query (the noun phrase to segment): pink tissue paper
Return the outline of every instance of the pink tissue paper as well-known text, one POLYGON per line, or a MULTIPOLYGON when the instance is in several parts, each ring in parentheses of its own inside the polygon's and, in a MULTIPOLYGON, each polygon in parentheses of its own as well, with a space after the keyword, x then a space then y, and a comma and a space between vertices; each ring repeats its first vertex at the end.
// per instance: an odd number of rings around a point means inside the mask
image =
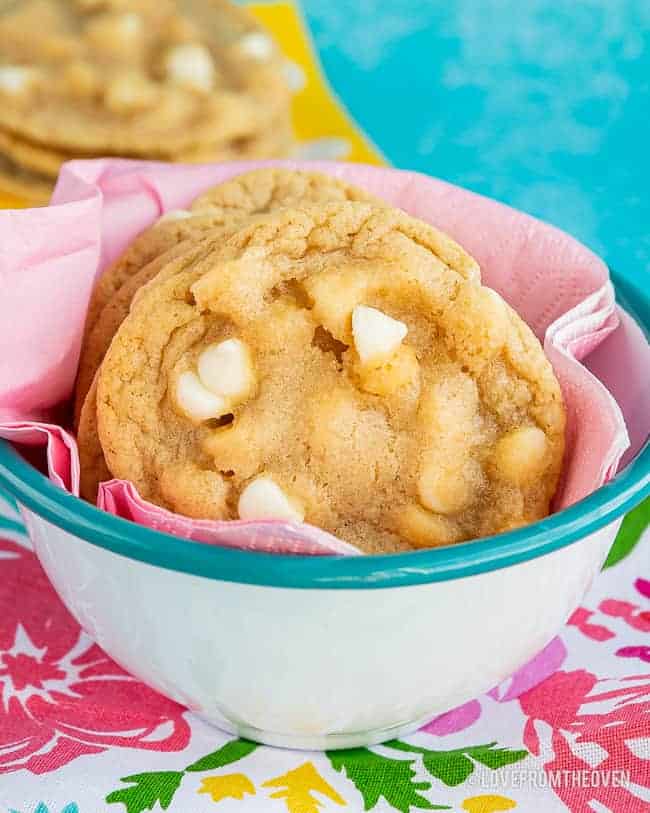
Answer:
MULTIPOLYGON (((599 361, 592 372, 582 361, 592 357, 627 316, 617 309, 606 265, 591 251, 560 230, 501 204, 436 179, 406 171, 332 162, 243 162, 189 166, 105 159, 71 162, 63 167, 50 206, 40 209, 0 212, 0 436, 17 444, 46 446, 49 477, 60 487, 78 494, 79 464, 75 438, 56 422, 56 408, 72 394, 87 306, 95 279, 137 235, 170 209, 185 208, 201 191, 244 172, 267 165, 316 170, 353 183, 447 232, 479 261, 484 283, 495 289, 519 312, 542 341, 562 387, 568 412, 567 452, 562 482, 554 503, 557 511, 582 499, 613 476, 629 443, 622 411, 600 379, 607 364, 599 361)), ((262 522, 189 520, 144 501, 131 483, 115 480, 100 486, 99 508, 155 529, 208 543, 279 553, 358 555, 358 549, 313 526, 273 521, 262 522)), ((647 342, 637 342, 632 349, 639 370, 649 363, 647 342)))

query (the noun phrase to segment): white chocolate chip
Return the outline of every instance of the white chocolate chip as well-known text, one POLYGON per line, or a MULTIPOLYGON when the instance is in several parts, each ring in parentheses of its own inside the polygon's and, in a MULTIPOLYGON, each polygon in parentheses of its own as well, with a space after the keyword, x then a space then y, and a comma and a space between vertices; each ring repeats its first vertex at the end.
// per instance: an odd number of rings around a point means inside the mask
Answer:
POLYGON ((177 405, 184 414, 192 420, 201 421, 219 417, 229 411, 227 400, 207 389, 201 382, 196 374, 192 372, 185 372, 179 376, 176 385, 175 396, 177 405))
POLYGON ((462 470, 450 469, 435 463, 428 463, 422 469, 418 482, 418 492, 420 501, 424 507, 433 512, 440 514, 447 514, 454 513, 465 507, 472 497, 472 491, 471 484, 465 476, 462 470))
POLYGON ((229 339, 209 347, 199 356, 197 368, 201 383, 212 392, 233 401, 241 400, 249 394, 253 386, 254 378, 250 354, 245 344, 237 339, 229 339))
POLYGON ((398 510, 396 516, 398 531, 417 548, 427 548, 444 545, 451 544, 460 540, 462 536, 459 526, 453 519, 430 512, 415 504, 409 504, 398 510))
POLYGON ((273 479, 267 476, 261 476, 254 480, 244 488, 239 498, 238 505, 239 517, 244 520, 265 519, 283 519, 294 522, 302 522, 304 518, 304 512, 296 501, 289 498, 273 479))
POLYGON ((259 61, 264 61, 270 59, 274 52, 274 44, 272 39, 267 35, 262 32, 250 32, 242 37, 239 41, 238 46, 241 52, 243 52, 246 56, 259 61))
POLYGON ((548 440, 544 432, 536 426, 525 426, 513 430, 501 437, 496 446, 495 453, 495 461, 498 471, 504 479, 515 484, 529 483, 541 475, 547 463, 548 440))
POLYGON ((13 95, 17 95, 27 90, 34 80, 37 72, 32 68, 23 66, 4 65, 0 67, 0 90, 13 95))
POLYGON ((127 50, 132 51, 134 47, 140 47, 143 30, 143 20, 137 13, 130 11, 107 10, 88 19, 85 26, 85 37, 92 50, 116 56, 121 55, 127 50))
POLYGON ((175 209, 165 212, 156 222, 156 226, 163 223, 192 218, 196 214, 187 210, 179 209, 175 209))
POLYGON ((165 67, 167 76, 171 81, 181 84, 188 85, 205 92, 209 92, 214 88, 215 74, 215 67, 209 50, 203 45, 196 43, 188 43, 175 46, 169 50, 166 56, 165 67))
POLYGON ((377 309, 362 305, 357 305, 352 312, 352 329, 355 346, 362 364, 371 364, 379 362, 389 357, 397 349, 408 332, 408 328, 403 322, 396 320, 377 309))
POLYGON ((142 26, 142 21, 140 16, 134 12, 125 12, 119 16, 117 21, 120 32, 124 37, 135 37, 140 33, 142 26))
POLYGON ((104 103, 111 112, 121 115, 130 115, 151 107, 158 100, 158 90, 154 84, 136 72, 128 72, 114 77, 107 86, 104 93, 104 103))

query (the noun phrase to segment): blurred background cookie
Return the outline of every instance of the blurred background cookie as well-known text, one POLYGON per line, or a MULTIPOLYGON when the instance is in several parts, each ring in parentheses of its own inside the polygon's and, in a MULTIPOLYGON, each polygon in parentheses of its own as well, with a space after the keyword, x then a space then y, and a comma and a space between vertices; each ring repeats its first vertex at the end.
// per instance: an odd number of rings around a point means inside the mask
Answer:
POLYGON ((53 182, 64 160, 110 155, 178 161, 210 161, 241 158, 281 157, 290 154, 293 144, 290 114, 290 96, 283 60, 271 36, 257 24, 247 12, 224 0, 28 0, 0 5, 0 151, 7 163, 7 174, 16 178, 14 187, 37 201, 53 182))
POLYGON ((51 193, 51 182, 49 178, 36 173, 17 165, 8 158, 0 153, 0 187, 4 193, 15 196, 19 199, 27 200, 35 204, 46 204, 51 193))

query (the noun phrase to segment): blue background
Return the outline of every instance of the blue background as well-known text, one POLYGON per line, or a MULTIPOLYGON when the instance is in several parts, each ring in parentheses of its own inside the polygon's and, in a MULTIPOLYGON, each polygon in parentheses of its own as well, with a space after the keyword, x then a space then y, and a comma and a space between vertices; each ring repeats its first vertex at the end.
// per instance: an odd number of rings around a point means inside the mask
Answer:
POLYGON ((430 173, 513 205, 560 226, 582 240, 624 274, 647 273, 650 262, 650 0, 423 0, 303 0, 302 7, 329 81, 360 124, 394 165, 430 173))

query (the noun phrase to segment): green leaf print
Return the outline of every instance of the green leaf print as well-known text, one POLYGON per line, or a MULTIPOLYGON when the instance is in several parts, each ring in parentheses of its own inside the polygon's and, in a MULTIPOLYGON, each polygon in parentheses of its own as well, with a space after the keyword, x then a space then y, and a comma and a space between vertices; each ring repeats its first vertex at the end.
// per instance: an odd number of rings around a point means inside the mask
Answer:
POLYGON ((438 779, 451 788, 463 783, 472 773, 474 769, 474 763, 460 751, 456 752, 436 751, 428 751, 407 745, 398 741, 391 741, 386 747, 422 754, 424 766, 430 775, 438 779))
POLYGON ((117 790, 109 794, 106 798, 107 803, 123 803, 127 813, 142 813, 153 810, 155 805, 159 803, 162 810, 167 810, 183 779, 183 772, 167 771, 159 772, 144 773, 121 778, 122 782, 131 783, 130 787, 117 790))
POLYGON ((130 787, 115 790, 106 797, 106 803, 122 803, 126 809, 126 813, 141 813, 152 810, 158 802, 162 810, 167 810, 186 773, 191 772, 200 772, 214 770, 242 759, 257 748, 257 744, 241 739, 230 741, 217 750, 201 758, 180 771, 154 772, 143 773, 122 778, 121 782, 130 783, 130 787))
POLYGON ((258 747, 256 743, 241 739, 237 739, 229 742, 219 749, 214 752, 203 757, 185 768, 185 772, 201 772, 214 770, 237 761, 245 757, 254 751, 258 747))
POLYGON ((474 771, 474 760, 491 769, 496 770, 510 764, 520 761, 528 756, 528 750, 513 750, 506 748, 496 748, 496 742, 446 751, 433 750, 413 745, 397 740, 393 740, 385 744, 388 748, 422 755, 423 764, 429 774, 450 787, 462 784, 474 771))
POLYGON ((448 806, 434 805, 418 792, 430 789, 430 782, 414 782, 415 772, 411 767, 413 760, 393 759, 377 754, 365 748, 342 750, 325 752, 334 770, 345 773, 362 795, 366 811, 373 809, 378 803, 382 796, 393 809, 406 813, 412 808, 428 810, 449 810, 448 806))
POLYGON ((625 517, 603 567, 605 569, 613 566, 628 556, 638 543, 644 531, 650 524, 650 498, 649 497, 629 513, 625 517))
POLYGON ((495 748, 497 742, 493 742, 485 745, 473 747, 466 749, 466 753, 474 759, 492 770, 496 770, 524 759, 530 754, 526 749, 514 750, 506 748, 495 748))

